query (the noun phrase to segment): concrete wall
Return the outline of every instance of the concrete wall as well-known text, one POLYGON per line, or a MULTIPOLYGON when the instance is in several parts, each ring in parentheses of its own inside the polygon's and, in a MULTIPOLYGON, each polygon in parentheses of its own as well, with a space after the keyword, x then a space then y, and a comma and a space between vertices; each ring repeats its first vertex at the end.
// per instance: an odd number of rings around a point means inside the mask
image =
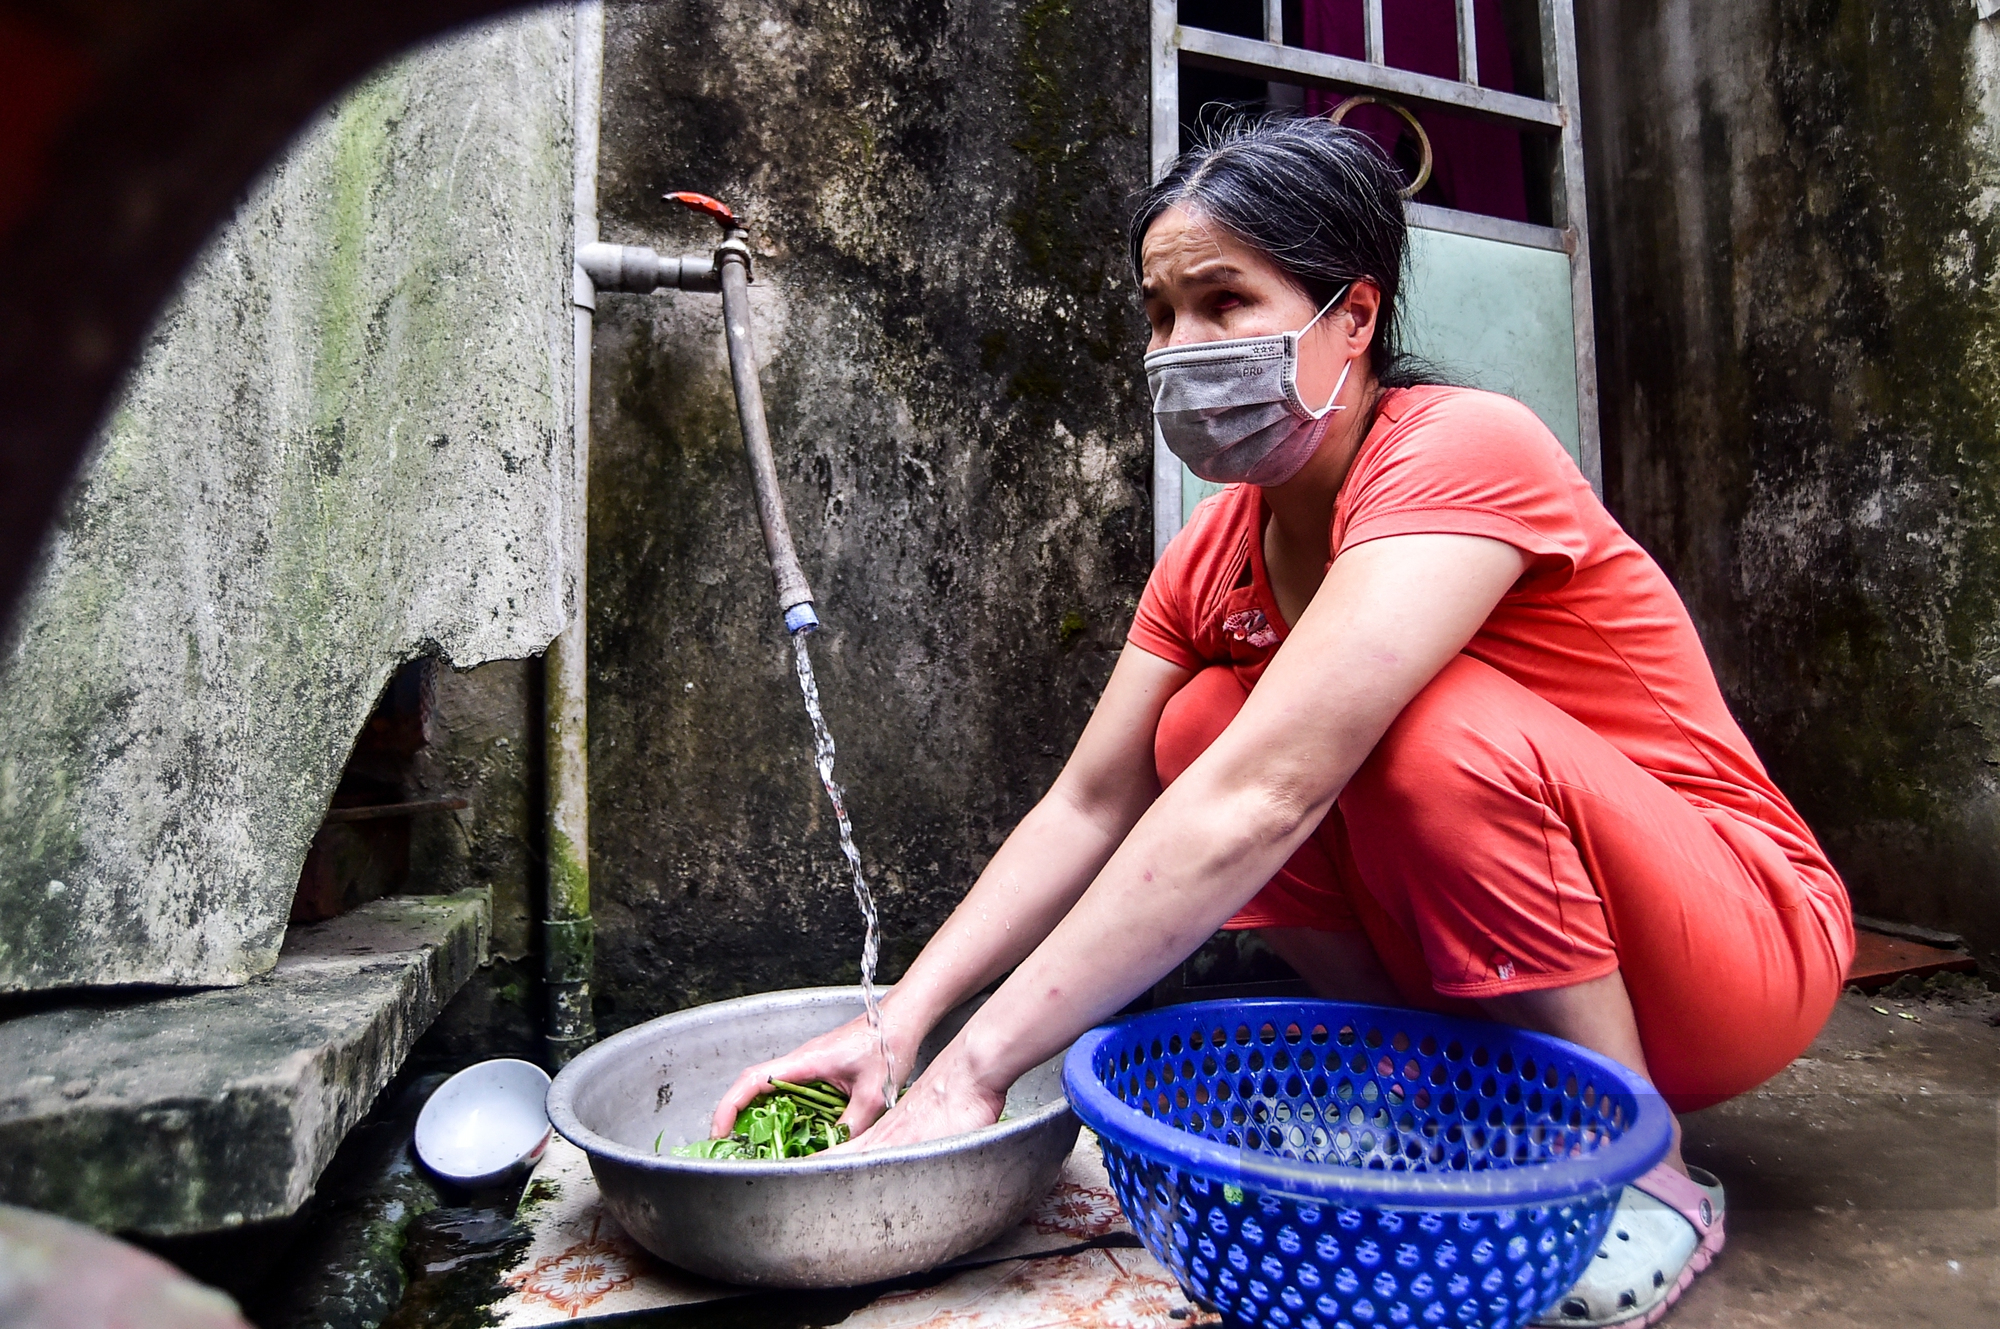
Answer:
POLYGON ((1608 488, 1612 508, 1676 579, 1698 622, 1732 703, 1779 781, 1821 833, 1862 910, 1967 931, 1991 964, 2000 936, 2000 368, 2000 21, 1979 22, 1973 0, 1753 0, 1724 6, 1684 0, 1581 0, 1583 51, 1608 488))
POLYGON ((411 798, 465 797, 471 805, 462 811, 419 817, 412 822, 408 889, 413 893, 450 894, 472 888, 487 890, 492 903, 491 950, 495 956, 519 960, 536 949, 540 891, 543 878, 541 711, 541 659, 505 659, 461 671, 441 667, 436 674, 436 710, 430 743, 411 760, 411 798))
POLYGON ((462 666, 537 652, 563 623, 570 587, 558 553, 570 419, 568 11, 548 10, 454 40, 371 78, 313 127, 211 246, 162 322, 68 507, 0 666, 0 992, 91 983, 235 984, 272 965, 301 862, 357 731, 394 665, 436 650, 462 666))
MULTIPOLYGON (((752 298, 782 484, 827 627, 813 645, 865 862, 883 900, 889 974, 906 963, 1057 770, 1105 679, 1150 564, 1149 449, 1142 380, 1143 322, 1121 252, 1127 194, 1147 175, 1146 7, 1135 0, 1108 6, 1049 0, 981 5, 716 0, 609 8, 601 204, 605 239, 677 251, 714 245, 714 228, 660 198, 689 187, 725 198, 751 217, 763 256, 752 298)), ((861 929, 809 757, 810 739, 755 527, 713 296, 601 296, 594 369, 590 600, 593 891, 599 922, 600 1031, 694 1002, 768 988, 854 978, 861 929)))

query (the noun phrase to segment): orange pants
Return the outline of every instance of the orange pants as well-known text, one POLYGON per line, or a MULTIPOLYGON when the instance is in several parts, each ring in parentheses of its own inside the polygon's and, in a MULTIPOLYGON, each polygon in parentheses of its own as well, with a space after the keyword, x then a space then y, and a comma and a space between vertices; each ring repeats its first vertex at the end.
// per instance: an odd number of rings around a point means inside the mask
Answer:
MULTIPOLYGON (((1572 985, 1622 970, 1654 1081, 1674 1108, 1688 1111, 1744 1092, 1784 1068, 1817 1035, 1840 992, 1853 941, 1844 894, 1811 890, 1766 836, 1737 818, 1692 804, 1578 721, 1491 667, 1461 654, 1403 710, 1312 837, 1227 928, 1290 927, 1363 932, 1409 1003, 1446 1010, 1467 999, 1572 985)), ((1228 726, 1248 695, 1228 666, 1203 670, 1168 703, 1156 735, 1156 758, 1161 782, 1170 784, 1228 726)))

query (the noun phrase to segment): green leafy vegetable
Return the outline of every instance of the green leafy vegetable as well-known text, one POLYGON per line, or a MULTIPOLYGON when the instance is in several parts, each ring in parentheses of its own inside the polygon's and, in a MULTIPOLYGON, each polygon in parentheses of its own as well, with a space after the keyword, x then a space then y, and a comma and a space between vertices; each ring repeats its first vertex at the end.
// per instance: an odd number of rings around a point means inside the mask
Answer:
MULTIPOLYGON (((849 1130, 837 1120, 847 1107, 847 1099, 838 1089, 821 1081, 807 1086, 772 1079, 770 1088, 739 1113, 730 1134, 721 1138, 697 1141, 674 1147, 669 1153, 677 1157, 714 1160, 733 1159, 784 1159, 805 1157, 847 1141, 849 1130)), ((659 1152, 662 1134, 655 1142, 655 1153, 659 1152)))

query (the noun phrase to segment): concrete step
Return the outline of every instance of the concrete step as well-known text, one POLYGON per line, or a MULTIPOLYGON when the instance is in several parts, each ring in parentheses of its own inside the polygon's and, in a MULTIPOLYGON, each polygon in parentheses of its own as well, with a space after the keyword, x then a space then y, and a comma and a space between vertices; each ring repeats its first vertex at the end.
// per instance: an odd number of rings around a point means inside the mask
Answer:
POLYGON ((0 1201, 51 1212, 103 1229, 166 1236, 212 1231, 289 1216, 310 1196, 319 1174, 441 1008, 486 958, 490 914, 485 892, 382 898, 333 921, 290 929, 275 971, 244 986, 146 999, 93 999, 0 1022, 0 1201))

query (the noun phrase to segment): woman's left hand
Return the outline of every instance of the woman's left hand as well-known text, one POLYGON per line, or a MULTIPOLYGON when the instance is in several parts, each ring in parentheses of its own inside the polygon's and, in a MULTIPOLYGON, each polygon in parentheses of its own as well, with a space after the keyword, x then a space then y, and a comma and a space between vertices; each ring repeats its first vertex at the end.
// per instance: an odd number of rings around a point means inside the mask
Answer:
POLYGON ((843 1150, 864 1150, 920 1143, 974 1130, 995 1123, 1004 1109, 1006 1092, 982 1085, 971 1073, 959 1042, 951 1043, 913 1084, 898 1098, 897 1104, 866 1131, 838 1149, 843 1150))

